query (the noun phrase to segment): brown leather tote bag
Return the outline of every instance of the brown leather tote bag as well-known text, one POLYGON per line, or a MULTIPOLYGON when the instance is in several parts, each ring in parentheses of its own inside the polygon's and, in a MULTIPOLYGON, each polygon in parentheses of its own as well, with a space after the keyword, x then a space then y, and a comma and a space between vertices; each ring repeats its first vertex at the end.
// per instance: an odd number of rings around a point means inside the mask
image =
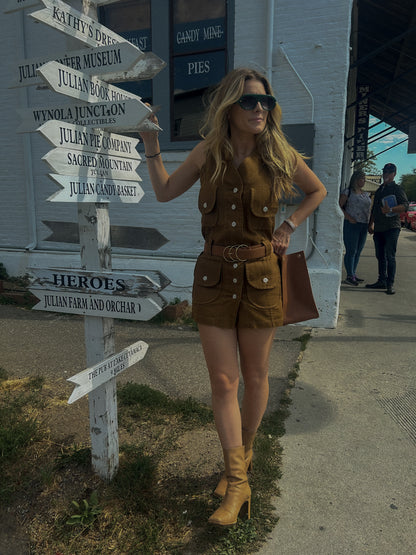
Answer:
POLYGON ((281 274, 282 286, 282 295, 284 320, 283 325, 295 323, 318 318, 319 314, 314 299, 304 252, 299 250, 299 252, 288 254, 278 257, 281 274))

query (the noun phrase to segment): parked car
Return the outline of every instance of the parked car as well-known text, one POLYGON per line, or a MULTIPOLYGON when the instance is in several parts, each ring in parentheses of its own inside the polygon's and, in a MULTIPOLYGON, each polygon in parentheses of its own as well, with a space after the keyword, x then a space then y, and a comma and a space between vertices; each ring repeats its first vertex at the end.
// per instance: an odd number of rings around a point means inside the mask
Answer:
POLYGON ((410 229, 414 229, 416 228, 411 226, 412 221, 415 221, 415 226, 416 224, 416 203, 410 203, 407 211, 400 214, 401 224, 402 226, 407 228, 410 229))

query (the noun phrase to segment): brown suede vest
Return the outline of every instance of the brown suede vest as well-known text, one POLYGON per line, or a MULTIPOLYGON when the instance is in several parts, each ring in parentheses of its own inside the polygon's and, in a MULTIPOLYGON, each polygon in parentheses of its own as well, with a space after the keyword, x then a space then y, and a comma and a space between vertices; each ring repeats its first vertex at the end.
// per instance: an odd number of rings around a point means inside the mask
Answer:
POLYGON ((206 242, 224 246, 241 244, 252 245, 271 241, 275 225, 275 217, 279 203, 272 192, 271 179, 258 154, 255 150, 250 156, 244 159, 237 169, 232 162, 228 163, 224 176, 213 183, 211 177, 213 170, 213 161, 208 160, 202 169, 200 178, 201 186, 198 203, 202 216, 202 233, 206 242))

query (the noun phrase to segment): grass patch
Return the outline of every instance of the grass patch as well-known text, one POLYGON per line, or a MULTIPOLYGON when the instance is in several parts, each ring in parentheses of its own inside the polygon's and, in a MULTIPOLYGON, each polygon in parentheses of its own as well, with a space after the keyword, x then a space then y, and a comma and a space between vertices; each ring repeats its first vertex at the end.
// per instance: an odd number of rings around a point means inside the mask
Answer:
MULTIPOLYGON (((242 510, 238 526, 224 529, 208 527, 207 520, 220 503, 212 494, 218 479, 218 460, 206 448, 206 434, 215 434, 212 409, 193 399, 174 399, 147 386, 129 382, 117 388, 120 445, 118 472, 109 484, 101 480, 92 472, 89 438, 85 438, 86 444, 67 440, 55 443, 44 428, 40 417, 43 409, 50 411, 61 404, 48 391, 46 395, 43 377, 35 377, 29 380, 13 380, 0 367, 0 506, 10 514, 21 510, 25 515, 25 532, 30 541, 31 552, 92 555, 116 553, 134 555, 143 553, 170 554, 191 553, 228 555, 254 553, 278 521, 272 502, 279 493, 278 482, 281 475, 281 450, 279 439, 284 433, 284 424, 290 409, 290 394, 299 370, 298 362, 290 371, 286 391, 277 410, 265 417, 255 440, 254 472, 250 476, 252 491, 252 519, 247 521, 242 510), (196 466, 204 457, 209 459, 207 466, 196 466)), ((298 339, 304 349, 311 335, 306 334, 298 339)))

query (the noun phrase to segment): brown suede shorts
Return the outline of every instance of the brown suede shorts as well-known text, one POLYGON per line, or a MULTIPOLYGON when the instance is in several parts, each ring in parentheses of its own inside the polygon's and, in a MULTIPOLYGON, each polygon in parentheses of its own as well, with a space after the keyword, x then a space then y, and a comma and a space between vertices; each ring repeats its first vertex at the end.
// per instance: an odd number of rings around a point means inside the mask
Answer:
POLYGON ((269 328, 283 325, 283 317, 280 272, 276 256, 273 252, 265 257, 244 262, 229 262, 218 256, 214 256, 203 253, 199 256, 195 268, 192 301, 192 316, 197 323, 224 328, 269 328))

